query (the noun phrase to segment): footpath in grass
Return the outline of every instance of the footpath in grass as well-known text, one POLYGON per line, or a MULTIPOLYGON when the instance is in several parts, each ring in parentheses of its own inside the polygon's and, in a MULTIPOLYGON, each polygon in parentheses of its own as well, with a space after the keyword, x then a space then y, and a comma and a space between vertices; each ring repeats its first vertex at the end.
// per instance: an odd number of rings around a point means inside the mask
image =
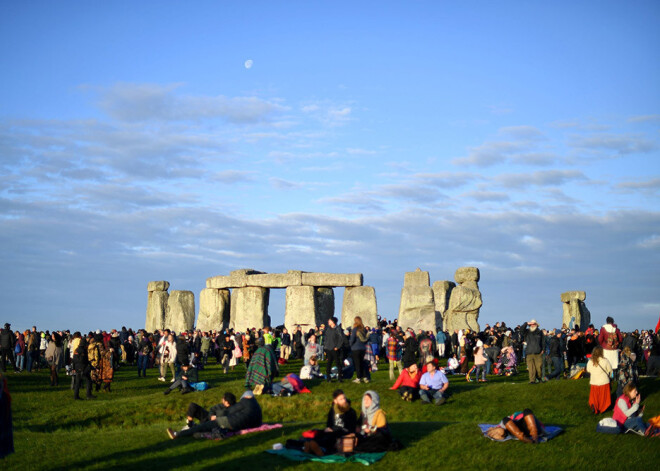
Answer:
MULTIPOLYGON (((210 383, 210 390, 183 395, 178 392, 165 396, 162 391, 169 385, 158 381, 156 369, 148 370, 148 378, 138 378, 135 367, 123 367, 117 371, 111 393, 98 392, 96 400, 73 401, 68 376, 61 375, 58 388, 49 387, 48 372, 7 374, 12 394, 16 453, 0 461, 2 470, 146 469, 250 469, 257 466, 273 469, 322 469, 339 465, 291 462, 264 452, 275 444, 297 437, 306 429, 323 427, 333 390, 341 386, 358 412, 361 396, 368 388, 378 391, 394 435, 404 444, 404 450, 389 453, 372 467, 379 469, 411 469, 448 467, 459 469, 538 469, 611 469, 656 467, 660 460, 660 439, 648 439, 630 434, 615 436, 595 433, 598 419, 611 416, 611 410, 600 416, 591 415, 587 405, 589 390, 588 380, 560 380, 530 386, 525 370, 515 377, 490 377, 488 383, 467 382, 463 376, 449 376, 453 396, 444 406, 405 402, 392 390, 386 363, 373 373, 371 384, 306 382, 313 393, 284 398, 259 396, 266 423, 284 423, 281 429, 231 438, 223 441, 186 439, 170 441, 164 432, 167 427, 182 428, 188 402, 196 402, 206 407, 217 404, 225 390, 240 395, 243 391, 244 365, 239 365, 234 372, 224 375, 218 365, 212 364, 200 374, 200 379, 210 383), (512 441, 497 444, 482 437, 477 427, 478 422, 496 423, 505 415, 530 407, 544 423, 561 426, 565 432, 548 443, 533 445, 512 441)), ((640 388, 648 418, 660 414, 660 378, 642 378, 640 388)), ((302 364, 296 360, 282 369, 281 373, 297 372, 302 364)), ((363 465, 349 463, 341 466, 362 470, 363 465)))

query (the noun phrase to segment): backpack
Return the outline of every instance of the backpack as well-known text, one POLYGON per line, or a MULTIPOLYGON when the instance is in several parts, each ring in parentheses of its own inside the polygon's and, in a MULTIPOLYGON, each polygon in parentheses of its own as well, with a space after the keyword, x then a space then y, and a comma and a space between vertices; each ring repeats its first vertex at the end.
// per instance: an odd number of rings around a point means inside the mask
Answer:
POLYGON ((209 386, 207 382, 201 381, 202 382, 190 383, 189 382, 189 386, 193 388, 194 390, 199 391, 203 391, 207 390, 209 386))
POLYGON ((618 336, 616 335, 616 331, 614 332, 608 332, 607 335, 605 342, 605 347, 610 350, 617 349, 619 345, 618 336))

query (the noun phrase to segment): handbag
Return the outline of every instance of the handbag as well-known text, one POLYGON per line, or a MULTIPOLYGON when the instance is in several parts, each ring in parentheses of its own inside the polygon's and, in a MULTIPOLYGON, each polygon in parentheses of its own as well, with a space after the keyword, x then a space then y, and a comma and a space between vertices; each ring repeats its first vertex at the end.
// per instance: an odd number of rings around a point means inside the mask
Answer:
POLYGON ((357 439, 356 434, 353 433, 340 437, 336 440, 335 446, 338 453, 353 453, 354 449, 357 444, 357 439))

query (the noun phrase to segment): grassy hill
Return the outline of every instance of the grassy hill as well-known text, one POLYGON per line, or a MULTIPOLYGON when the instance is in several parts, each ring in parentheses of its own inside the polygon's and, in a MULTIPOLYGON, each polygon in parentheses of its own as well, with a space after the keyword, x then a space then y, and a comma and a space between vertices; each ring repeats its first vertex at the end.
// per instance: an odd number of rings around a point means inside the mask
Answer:
MULTIPOLYGON (((168 440, 165 427, 181 428, 185 424, 184 413, 191 400, 207 407, 218 403, 223 392, 229 390, 239 396, 243 391, 244 365, 239 365, 234 372, 225 376, 215 363, 203 371, 199 377, 212 385, 209 390, 182 396, 179 392, 163 395, 166 384, 157 381, 157 370, 148 370, 148 379, 138 379, 135 368, 122 367, 116 374, 112 393, 99 392, 93 401, 73 401, 68 377, 62 375, 59 388, 49 388, 48 372, 7 374, 13 402, 16 453, 0 462, 2 470, 141 469, 223 469, 321 469, 338 465, 314 463, 294 463, 263 452, 276 443, 299 437, 303 430, 322 427, 336 383, 306 382, 313 392, 288 398, 259 397, 265 421, 284 423, 281 429, 217 441, 188 439, 168 440)), ((639 469, 656 466, 660 461, 660 438, 648 439, 630 434, 615 436, 595 433, 597 420, 612 414, 594 417, 587 407, 589 391, 588 380, 563 380, 535 385, 529 385, 524 371, 516 377, 491 377, 488 383, 471 383, 459 376, 450 377, 453 397, 441 407, 403 402, 395 391, 391 391, 387 365, 383 365, 369 385, 345 382, 341 385, 358 412, 362 393, 368 389, 378 390, 394 435, 406 446, 402 451, 389 453, 375 465, 376 469, 488 469, 639 469), (494 443, 481 436, 476 424, 480 422, 499 422, 502 417, 527 407, 531 408, 544 423, 562 426, 566 432, 548 443, 531 445, 513 441, 494 443)), ((640 387, 647 418, 660 414, 660 379, 642 378, 640 387)), ((298 371, 301 363, 294 361, 282 370, 284 374, 298 371)), ((363 469, 361 464, 345 464, 345 468, 363 469)))

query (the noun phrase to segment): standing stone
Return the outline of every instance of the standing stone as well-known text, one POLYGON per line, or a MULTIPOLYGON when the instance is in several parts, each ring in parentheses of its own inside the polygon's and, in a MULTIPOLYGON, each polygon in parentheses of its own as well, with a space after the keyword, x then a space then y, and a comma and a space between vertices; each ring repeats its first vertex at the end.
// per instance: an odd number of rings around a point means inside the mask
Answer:
POLYGON ((230 291, 226 289, 211 289, 207 288, 201 290, 199 298, 199 309, 196 328, 202 331, 219 330, 226 328, 229 324, 230 316, 230 291))
POLYGON ((434 298, 436 317, 436 330, 444 330, 445 320, 448 310, 451 292, 456 285, 454 282, 448 281, 435 281, 432 286, 434 298))
POLYGON ((269 289, 258 287, 245 287, 243 288, 237 288, 232 290, 230 307, 230 327, 239 332, 244 332, 248 329, 255 328, 259 329, 270 325, 270 319, 268 313, 269 289))
POLYGON ((286 288, 285 301, 285 320, 284 324, 289 332, 294 332, 295 326, 300 325, 305 333, 311 328, 316 328, 316 315, 314 291, 314 287, 310 286, 291 286, 286 288))
POLYGON ((195 316, 195 304, 194 293, 191 291, 185 291, 173 290, 170 294, 167 305, 167 310, 165 318, 165 328, 169 328, 178 334, 185 331, 192 330, 194 326, 195 316))
POLYGON ((377 311, 377 307, 375 291, 374 287, 366 286, 359 286, 357 287, 349 287, 345 288, 342 308, 342 327, 345 329, 352 326, 356 316, 361 316, 364 326, 374 327, 378 324, 377 311))
POLYGON ((418 268, 415 272, 407 272, 404 277, 404 285, 401 292, 401 297, 398 321, 398 325, 405 329, 412 328, 416 332, 419 330, 435 332, 436 326, 436 312, 434 300, 434 294, 429 284, 430 280, 429 273, 418 268))
POLYGON ((314 297, 316 313, 316 320, 317 326, 323 324, 327 326, 327 323, 330 318, 334 316, 335 310, 335 302, 334 291, 332 288, 320 287, 314 289, 314 297))
POLYGON ((155 332, 156 330, 164 328, 166 313, 167 311, 169 282, 165 281, 154 281, 148 283, 148 295, 145 328, 148 332, 155 332))
POLYGON ((582 291, 571 291, 560 294, 563 308, 563 313, 562 324, 566 326, 570 329, 575 328, 575 329, 584 331, 591 322, 590 312, 584 303, 586 299, 586 292, 582 291))
POLYGON ((457 329, 469 329, 477 332, 480 330, 478 322, 479 309, 482 305, 482 299, 477 283, 480 278, 479 268, 474 267, 460 267, 455 274, 455 279, 458 285, 451 290, 448 312, 445 318, 445 327, 450 333, 457 329))

